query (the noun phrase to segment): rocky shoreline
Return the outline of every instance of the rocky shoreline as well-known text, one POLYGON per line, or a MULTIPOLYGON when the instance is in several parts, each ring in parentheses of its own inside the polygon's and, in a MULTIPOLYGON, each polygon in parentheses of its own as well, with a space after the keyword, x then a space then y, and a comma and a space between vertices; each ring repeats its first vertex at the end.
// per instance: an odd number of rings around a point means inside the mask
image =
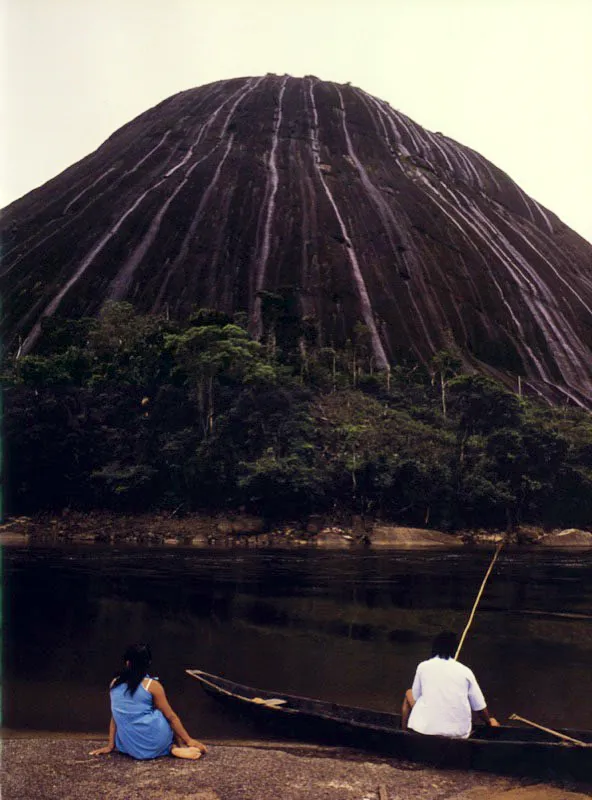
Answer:
POLYGON ((0 526, 0 543, 59 543, 135 544, 144 546, 249 547, 311 547, 345 549, 352 547, 391 548, 437 548, 441 549, 492 546, 504 540, 511 546, 592 549, 592 531, 572 529, 546 531, 539 527, 523 526, 511 531, 468 530, 451 533, 428 529, 399 526, 359 517, 343 522, 314 517, 304 522, 268 525, 263 518, 242 513, 221 515, 191 514, 181 517, 165 513, 135 514, 116 514, 100 511, 84 513, 65 510, 60 514, 10 518, 0 526))
POLYGON ((408 797, 417 800, 586 800, 588 787, 547 784, 530 779, 512 778, 468 771, 441 770, 338 748, 276 743, 209 743, 208 755, 196 762, 167 757, 141 763, 116 753, 101 757, 90 757, 89 751, 103 742, 93 739, 67 738, 7 739, 2 742, 3 800, 77 800, 82 797, 98 800, 161 800, 166 797, 176 800, 342 800, 401 800, 408 797))

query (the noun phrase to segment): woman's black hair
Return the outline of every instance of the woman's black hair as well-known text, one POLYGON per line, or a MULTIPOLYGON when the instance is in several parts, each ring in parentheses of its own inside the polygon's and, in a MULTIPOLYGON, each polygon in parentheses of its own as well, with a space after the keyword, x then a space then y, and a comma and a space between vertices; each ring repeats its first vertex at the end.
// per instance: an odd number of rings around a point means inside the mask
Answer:
POLYGON ((132 696, 145 676, 152 659, 151 651, 148 644, 138 644, 128 647, 124 654, 124 669, 116 676, 111 688, 114 688, 124 683, 127 683, 127 690, 132 696))
POLYGON ((436 636, 432 645, 432 657, 436 656, 447 659, 450 658, 454 658, 458 647, 458 637, 453 631, 443 631, 436 636))

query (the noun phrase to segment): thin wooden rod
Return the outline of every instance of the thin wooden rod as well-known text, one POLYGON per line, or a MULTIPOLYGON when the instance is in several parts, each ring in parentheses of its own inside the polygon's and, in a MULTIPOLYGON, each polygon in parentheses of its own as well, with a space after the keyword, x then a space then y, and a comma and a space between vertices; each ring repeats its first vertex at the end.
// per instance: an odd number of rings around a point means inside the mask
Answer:
POLYGON ((461 638, 455 655, 455 659, 457 661, 463 644, 474 617, 478 605, 484 590, 485 586, 490 575, 496 560, 506 540, 502 539, 497 548, 485 576, 482 583, 474 604, 468 621, 461 638))
POLYGON ((589 747, 589 744, 561 733, 549 728, 540 725, 516 714, 511 714, 509 718, 511 720, 516 720, 539 729, 555 736, 561 739, 580 746, 589 747))

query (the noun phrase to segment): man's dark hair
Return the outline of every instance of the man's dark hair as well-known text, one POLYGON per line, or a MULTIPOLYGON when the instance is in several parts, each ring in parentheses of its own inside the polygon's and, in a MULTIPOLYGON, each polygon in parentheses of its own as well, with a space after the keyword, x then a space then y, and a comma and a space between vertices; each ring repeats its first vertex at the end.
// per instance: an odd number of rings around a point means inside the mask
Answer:
POLYGON ((447 659, 450 658, 454 658, 458 645, 458 637, 453 631, 443 631, 436 636, 432 645, 432 657, 437 656, 447 659))

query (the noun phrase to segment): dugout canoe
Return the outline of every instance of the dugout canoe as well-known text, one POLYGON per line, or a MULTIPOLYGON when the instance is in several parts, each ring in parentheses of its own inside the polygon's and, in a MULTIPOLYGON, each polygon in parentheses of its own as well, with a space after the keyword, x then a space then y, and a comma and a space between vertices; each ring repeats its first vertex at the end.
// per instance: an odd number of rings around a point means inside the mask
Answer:
POLYGON ((592 782, 592 731, 560 730, 564 734, 584 742, 584 746, 567 743, 548 733, 528 726, 475 727, 470 739, 455 739, 438 736, 428 736, 401 730, 399 714, 370 710, 254 688, 200 670, 188 669, 187 674, 198 681, 205 692, 228 708, 279 735, 302 741, 353 747, 409 761, 416 761, 440 768, 472 769, 504 774, 531 776, 540 778, 592 782))

